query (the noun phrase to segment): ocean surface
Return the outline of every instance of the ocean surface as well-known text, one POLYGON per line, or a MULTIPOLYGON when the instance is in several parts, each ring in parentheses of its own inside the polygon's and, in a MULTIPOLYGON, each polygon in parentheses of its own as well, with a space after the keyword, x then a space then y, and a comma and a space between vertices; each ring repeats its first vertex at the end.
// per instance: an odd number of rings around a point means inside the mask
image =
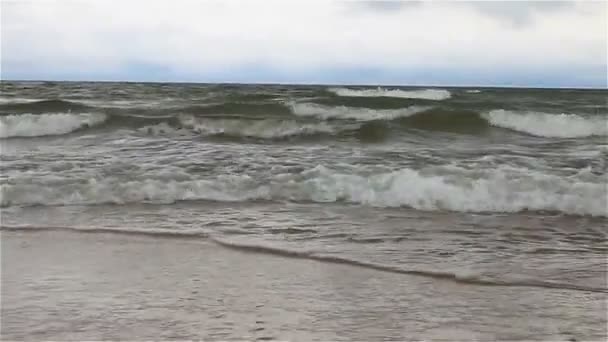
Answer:
MULTIPOLYGON (((391 288, 418 280, 463 286, 499 299, 508 306, 526 293, 560 294, 546 302, 545 316, 536 315, 514 327, 512 336, 491 323, 474 317, 458 329, 481 333, 484 338, 578 338, 597 340, 606 338, 608 145, 607 90, 565 90, 474 88, 342 87, 332 86, 17 82, 2 81, 0 101, 0 197, 2 234, 24 234, 23 239, 35 240, 42 234, 121 233, 154 239, 159 246, 177 238, 214 245, 217 250, 259 254, 278 259, 301 259, 321 264, 339 264, 362 274, 390 274, 392 281, 374 286, 391 288), (500 329, 502 335, 487 334, 500 329)), ((10 338, 31 338, 15 320, 2 331, 10 338)), ((332 340, 354 332, 360 326, 334 325, 332 340)), ((418 318, 423 322, 437 316, 437 303, 431 303, 418 318)), ((394 339, 425 338, 424 331, 408 330, 394 339)), ((19 303, 13 303, 13 311, 2 311, 3 319, 19 313, 19 303)), ((349 339, 380 339, 382 335, 360 334, 349 339)), ((209 330, 191 336, 217 339, 209 330)), ((325 323, 314 321, 307 328, 316 332, 325 323)), ((281 325, 268 329, 280 337, 281 325)), ((411 291, 423 297, 426 286, 411 291)), ((480 303, 465 301, 460 305, 474 307, 480 303)), ((361 306, 374 306, 374 296, 361 306)), ((50 338, 71 335, 42 335, 50 338)))

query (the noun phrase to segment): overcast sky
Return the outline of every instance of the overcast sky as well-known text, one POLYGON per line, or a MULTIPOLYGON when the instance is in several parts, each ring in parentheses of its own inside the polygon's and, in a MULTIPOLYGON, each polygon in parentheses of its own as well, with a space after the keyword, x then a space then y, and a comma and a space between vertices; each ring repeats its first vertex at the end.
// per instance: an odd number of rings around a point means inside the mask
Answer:
POLYGON ((1 0, 1 79, 176 81, 365 84, 458 85, 502 85, 564 87, 607 87, 607 1, 540 2, 518 1, 419 1, 397 2, 388 1, 258 0, 188 1, 184 0, 1 0))

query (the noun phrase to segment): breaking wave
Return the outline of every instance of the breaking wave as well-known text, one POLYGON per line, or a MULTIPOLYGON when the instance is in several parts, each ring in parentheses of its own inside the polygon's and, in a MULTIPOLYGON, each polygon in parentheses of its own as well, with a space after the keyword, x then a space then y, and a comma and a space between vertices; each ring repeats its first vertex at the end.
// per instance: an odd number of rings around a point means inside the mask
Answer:
POLYGON ((307 102, 294 102, 288 104, 289 108, 288 114, 265 116, 230 114, 207 114, 201 115, 183 114, 155 115, 123 115, 98 113, 73 113, 15 114, 0 116, 0 138, 23 137, 34 137, 67 134, 83 128, 87 128, 104 124, 115 128, 123 127, 155 135, 161 134, 180 135, 197 134, 203 136, 220 136, 233 138, 280 139, 301 136, 329 135, 334 136, 349 132, 358 131, 365 136, 369 133, 378 138, 388 137, 387 130, 400 129, 394 126, 386 126, 382 121, 399 120, 401 126, 427 130, 465 132, 476 134, 494 126, 541 137, 552 138, 575 138, 608 135, 608 118, 597 116, 582 116, 574 114, 553 114, 538 112, 521 112, 498 109, 484 113, 429 106, 412 106, 395 109, 378 109, 342 106, 331 106, 307 102), (348 122, 337 120, 353 120, 348 122))
POLYGON ((437 101, 445 100, 451 97, 451 93, 449 91, 441 89, 404 90, 398 89, 386 89, 378 87, 377 89, 359 89, 337 88, 331 88, 328 90, 339 96, 350 97, 390 97, 416 99, 435 100, 437 101))
POLYGON ((324 122, 312 123, 304 123, 293 120, 276 120, 272 119, 256 120, 228 119, 219 119, 199 118, 192 116, 179 116, 179 123, 180 128, 176 129, 165 123, 152 126, 143 127, 140 131, 144 131, 148 133, 156 134, 181 132, 185 129, 191 132, 205 136, 222 136, 238 138, 278 139, 299 136, 307 136, 321 134, 335 134, 341 130, 324 122))
POLYGON ((91 127, 103 123, 107 118, 105 114, 99 113, 52 113, 35 115, 33 114, 9 115, 0 117, 0 138, 21 137, 30 137, 66 134, 82 128, 91 127))
POLYGON ((498 127, 505 128, 541 137, 571 138, 593 136, 593 135, 602 136, 608 135, 608 121, 606 117, 584 117, 574 114, 553 114, 537 112, 518 112, 499 109, 491 111, 482 115, 491 125, 498 127))
POLYGON ((362 121, 381 120, 390 120, 402 117, 407 117, 429 109, 431 107, 414 106, 398 109, 387 109, 383 110, 379 109, 360 108, 341 106, 327 106, 311 103, 293 103, 290 105, 293 113, 298 116, 313 116, 324 120, 331 119, 349 119, 362 121))
POLYGON ((592 179, 575 176, 565 177, 544 174, 527 169, 506 168, 483 170, 470 170, 454 166, 437 167, 418 170, 408 168, 386 173, 364 174, 339 172, 322 166, 297 173, 276 174, 268 178, 244 174, 234 175, 223 175, 210 179, 198 179, 192 175, 180 173, 171 178, 158 178, 142 175, 125 180, 113 177, 77 181, 71 180, 43 179, 16 181, 0 185, 1 206, 58 205, 114 203, 119 204, 136 202, 169 203, 186 200, 236 201, 258 200, 278 200, 324 202, 345 202, 382 207, 397 207, 404 206, 424 210, 444 210, 466 212, 491 212, 552 211, 578 215, 607 216, 605 177, 597 176, 592 179))

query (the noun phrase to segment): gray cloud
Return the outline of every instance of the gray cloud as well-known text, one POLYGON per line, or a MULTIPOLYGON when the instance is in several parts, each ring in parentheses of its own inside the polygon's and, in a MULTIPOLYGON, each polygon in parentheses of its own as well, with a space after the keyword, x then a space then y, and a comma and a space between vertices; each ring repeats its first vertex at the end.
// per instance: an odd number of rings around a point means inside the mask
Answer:
POLYGON ((370 0, 368 1, 349 1, 343 2, 350 8, 359 11, 370 11, 382 13, 393 13, 412 7, 416 7, 422 5, 423 2, 419 0, 408 1, 390 0, 370 0))
MULTIPOLYGON (((534 0, 530 1, 508 0, 474 1, 451 1, 451 5, 454 5, 473 9, 479 13, 499 20, 504 23, 517 27, 528 25, 533 23, 534 16, 546 14, 558 11, 571 10, 576 5, 576 1, 566 0, 534 0)), ((345 1, 348 7, 361 11, 387 13, 395 13, 407 9, 413 9, 425 6, 429 6, 433 5, 433 1, 429 0, 413 0, 409 1, 389 0, 371 0, 367 1, 345 1)))
POLYGON ((570 10, 576 5, 574 1, 512 1, 481 1, 461 2, 460 4, 473 8, 483 14, 488 15, 509 23, 515 26, 523 26, 531 23, 534 15, 539 14, 545 14, 557 11, 570 10))
POLYGON ((373 10, 384 11, 391 11, 400 10, 406 7, 415 6, 419 5, 421 3, 418 1, 400 1, 382 0, 380 1, 364 1, 358 2, 359 4, 369 8, 373 10))

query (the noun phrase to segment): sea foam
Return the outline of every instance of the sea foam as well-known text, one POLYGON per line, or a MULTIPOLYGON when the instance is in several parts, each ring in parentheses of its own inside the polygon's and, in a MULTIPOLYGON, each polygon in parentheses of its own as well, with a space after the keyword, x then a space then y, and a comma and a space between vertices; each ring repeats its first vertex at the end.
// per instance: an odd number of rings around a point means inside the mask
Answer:
POLYGON ((375 89, 359 89, 337 88, 331 88, 328 90, 339 96, 352 97, 391 97, 402 98, 419 99, 434 100, 438 101, 447 99, 451 97, 451 93, 449 91, 442 89, 429 89, 413 90, 387 89, 379 87, 375 89))
POLYGON ((311 103, 292 103, 290 106, 293 113, 298 116, 311 116, 326 120, 329 119, 349 119, 361 121, 382 120, 390 120, 402 117, 407 117, 429 109, 431 107, 414 106, 397 109, 379 109, 361 108, 341 106, 327 106, 311 103))
POLYGON ((143 175, 125 180, 115 177, 59 181, 53 178, 47 182, 44 178, 37 179, 35 185, 30 181, 14 179, 10 184, 0 184, 1 206, 55 205, 146 202, 165 203, 187 200, 236 201, 259 200, 284 200, 318 202, 343 202, 382 207, 409 207, 424 210, 446 210, 464 212, 491 212, 552 211, 582 215, 607 216, 607 210, 605 178, 599 176, 590 178, 576 176, 566 177, 545 174, 527 169, 499 168, 480 171, 453 166, 436 167, 420 170, 406 168, 394 171, 369 174, 357 172, 340 172, 321 165, 314 168, 295 173, 276 174, 265 180, 249 174, 223 175, 202 180, 194 175, 183 175, 174 179, 166 178, 151 178, 143 175))

